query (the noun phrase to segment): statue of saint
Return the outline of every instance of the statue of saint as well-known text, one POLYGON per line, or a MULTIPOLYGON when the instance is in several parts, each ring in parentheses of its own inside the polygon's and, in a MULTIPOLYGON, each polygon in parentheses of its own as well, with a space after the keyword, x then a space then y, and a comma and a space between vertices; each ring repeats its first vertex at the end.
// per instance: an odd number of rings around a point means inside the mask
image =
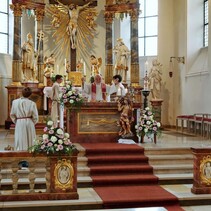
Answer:
POLYGON ((55 59, 55 55, 52 53, 49 57, 45 57, 44 59, 45 67, 46 65, 44 72, 44 76, 47 77, 51 77, 54 72, 55 59))
POLYGON ((54 71, 55 59, 55 55, 52 53, 49 57, 45 57, 44 60, 45 67, 44 72, 44 85, 48 86, 52 86, 52 83, 51 78, 54 73, 55 69, 54 71))
POLYGON ((66 29, 67 34, 70 36, 71 44, 71 48, 74 49, 76 48, 76 33, 78 26, 78 18, 81 10, 86 9, 84 8, 88 7, 91 2, 88 3, 83 6, 79 6, 74 4, 67 5, 69 6, 63 4, 58 0, 57 0, 58 4, 67 12, 69 20, 69 22, 66 29))
POLYGON ((131 124, 134 120, 133 115, 133 108, 132 103, 129 98, 123 97, 119 99, 117 103, 118 109, 118 111, 121 111, 120 119, 118 123, 118 124, 121 128, 119 132, 119 135, 123 137, 129 137, 133 136, 133 134, 131 130, 131 124))
POLYGON ((160 99, 161 86, 162 76, 161 78, 162 74, 162 65, 157 61, 159 60, 155 59, 152 62, 152 67, 150 71, 148 76, 149 80, 149 88, 151 92, 152 96, 152 99, 160 99))
POLYGON ((32 36, 29 32, 27 35, 27 41, 25 42, 24 43, 22 47, 22 63, 23 77, 23 81, 35 81, 36 79, 36 72, 35 74, 36 68, 36 60, 37 56, 34 49, 33 37, 32 36))
POLYGON ((79 60, 76 65, 76 69, 78 72, 82 72, 84 67, 84 66, 83 62, 79 60))
POLYGON ((128 69, 128 63, 130 52, 127 46, 126 46, 121 38, 120 38, 118 39, 117 40, 117 44, 114 48, 113 50, 115 57, 115 64, 114 69, 116 70, 116 74, 118 74, 122 76, 123 82, 126 82, 127 73, 128 69))
POLYGON ((71 64, 68 60, 66 63, 66 68, 65 66, 66 72, 67 73, 71 72, 71 64))
POLYGON ((97 58, 93 55, 90 56, 91 68, 91 75, 94 76, 98 74, 100 74, 100 68, 102 64, 102 58, 100 57, 101 58, 97 58))
POLYGON ((52 15, 53 19, 51 22, 52 25, 56 28, 58 28, 59 27, 61 23, 61 19, 60 14, 58 11, 54 11, 56 12, 52 15))

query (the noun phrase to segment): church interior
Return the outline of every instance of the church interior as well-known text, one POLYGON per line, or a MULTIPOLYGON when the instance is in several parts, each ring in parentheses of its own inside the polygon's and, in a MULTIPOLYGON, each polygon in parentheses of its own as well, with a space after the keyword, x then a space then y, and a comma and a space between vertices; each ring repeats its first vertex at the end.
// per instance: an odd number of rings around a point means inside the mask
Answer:
MULTIPOLYGON (((0 210, 71 210, 162 211, 166 210, 175 211, 185 210, 191 211, 211 210, 211 162, 210 151, 211 127, 210 94, 211 84, 210 67, 211 45, 209 21, 211 8, 209 0, 46 0, 3 0, 0 10, 0 14, 5 23, 0 28, 0 36, 3 42, 0 52, 0 97, 1 101, 0 128, 0 210), (68 143, 75 147, 71 156, 64 154, 50 156, 45 154, 32 154, 36 148, 17 150, 15 145, 16 125, 11 119, 13 101, 20 98, 23 90, 26 86, 32 90, 31 100, 36 103, 39 119, 35 126, 37 139, 43 138, 51 121, 56 125, 54 129, 62 129, 64 136, 58 140, 66 145, 61 139, 67 137, 68 143), (53 88, 57 80, 57 75, 62 75, 59 100, 53 98, 53 88), (58 114, 53 112, 54 101, 58 101, 56 109, 58 114), (97 76, 100 82, 98 87, 97 76)), ((25 121, 27 116, 18 121, 25 121)))

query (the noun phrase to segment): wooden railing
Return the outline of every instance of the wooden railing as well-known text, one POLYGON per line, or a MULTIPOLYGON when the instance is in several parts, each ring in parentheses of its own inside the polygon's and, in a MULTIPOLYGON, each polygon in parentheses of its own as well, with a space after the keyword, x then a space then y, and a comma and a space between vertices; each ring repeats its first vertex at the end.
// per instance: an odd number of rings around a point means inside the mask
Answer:
POLYGON ((78 199, 77 186, 77 151, 71 156, 65 156, 57 155, 59 156, 34 155, 28 152, 22 151, 20 152, 0 152, 0 201, 27 200, 47 200, 74 199, 78 199), (36 179, 40 178, 39 173, 40 169, 43 171, 44 189, 36 188, 36 179), (23 187, 22 183, 23 179, 25 181, 25 185, 24 189, 20 188, 23 187), (9 184, 5 185, 5 180, 10 181, 9 184))

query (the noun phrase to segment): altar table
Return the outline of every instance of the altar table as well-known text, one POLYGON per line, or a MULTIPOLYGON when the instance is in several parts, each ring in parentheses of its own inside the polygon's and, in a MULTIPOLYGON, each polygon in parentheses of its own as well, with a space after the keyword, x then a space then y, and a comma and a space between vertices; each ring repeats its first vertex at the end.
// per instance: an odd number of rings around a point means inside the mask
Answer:
MULTIPOLYGON (((120 113, 117 108, 117 102, 99 102, 95 103, 91 102, 87 102, 79 109, 71 109, 71 107, 67 105, 66 107, 67 111, 66 115, 67 121, 67 132, 70 133, 70 137, 72 142, 86 143, 95 142, 117 142, 118 139, 121 138, 118 134, 120 127, 116 125, 120 117, 120 113)), ((139 103, 134 103, 133 107, 134 109, 133 114, 134 118, 134 122, 132 122, 131 126, 131 130, 135 136, 129 138, 137 142, 138 140, 135 130, 135 126, 137 122, 137 112, 142 105, 139 103)))

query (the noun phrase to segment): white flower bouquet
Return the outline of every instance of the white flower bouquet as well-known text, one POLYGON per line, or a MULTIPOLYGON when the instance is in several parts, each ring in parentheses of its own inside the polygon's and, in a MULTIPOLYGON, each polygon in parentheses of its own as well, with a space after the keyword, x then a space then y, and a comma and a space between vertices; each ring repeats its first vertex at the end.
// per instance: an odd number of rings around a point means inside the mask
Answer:
POLYGON ((37 154, 42 153, 44 153, 48 155, 58 154, 63 155, 71 155, 76 148, 72 143, 70 140, 70 136, 69 134, 64 132, 62 128, 54 128, 53 125, 53 121, 49 120, 47 123, 46 127, 44 129, 44 134, 38 139, 34 140, 34 144, 33 146, 29 148, 29 152, 37 154))
POLYGON ((61 105, 62 104, 64 104, 69 103, 71 106, 72 107, 80 108, 84 101, 84 99, 82 95, 77 88, 73 89, 72 84, 72 82, 71 81, 67 81, 64 87, 61 88, 61 93, 59 95, 61 105))
POLYGON ((149 107, 148 107, 141 111, 141 115, 137 125, 135 126, 136 130, 138 136, 145 136, 145 134, 148 138, 152 136, 150 135, 157 134, 155 135, 160 135, 161 131, 160 126, 161 128, 161 124, 155 120, 154 119, 153 113, 150 109, 149 107))

